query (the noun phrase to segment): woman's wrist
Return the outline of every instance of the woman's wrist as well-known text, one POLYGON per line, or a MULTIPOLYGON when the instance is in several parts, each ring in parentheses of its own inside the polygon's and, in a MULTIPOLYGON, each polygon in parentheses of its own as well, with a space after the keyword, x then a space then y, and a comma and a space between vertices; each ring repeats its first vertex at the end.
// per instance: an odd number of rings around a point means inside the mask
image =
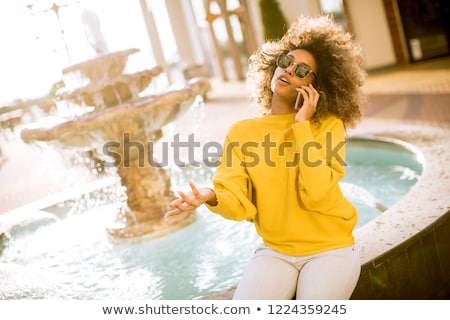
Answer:
POLYGON ((297 114, 295 118, 295 122, 300 122, 309 121, 309 117, 308 119, 307 117, 303 115, 299 115, 297 114))
POLYGON ((212 188, 205 187, 207 188, 203 188, 207 191, 206 195, 206 199, 205 203, 211 206, 213 206, 217 205, 217 200, 215 192, 212 188))

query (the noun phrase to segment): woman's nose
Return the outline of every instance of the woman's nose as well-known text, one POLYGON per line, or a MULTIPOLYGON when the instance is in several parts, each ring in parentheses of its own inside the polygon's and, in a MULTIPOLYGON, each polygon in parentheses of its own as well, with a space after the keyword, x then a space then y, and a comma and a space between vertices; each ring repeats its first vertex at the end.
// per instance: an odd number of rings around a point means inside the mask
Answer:
POLYGON ((296 66, 295 63, 292 63, 285 69, 288 74, 293 75, 295 71, 296 66))

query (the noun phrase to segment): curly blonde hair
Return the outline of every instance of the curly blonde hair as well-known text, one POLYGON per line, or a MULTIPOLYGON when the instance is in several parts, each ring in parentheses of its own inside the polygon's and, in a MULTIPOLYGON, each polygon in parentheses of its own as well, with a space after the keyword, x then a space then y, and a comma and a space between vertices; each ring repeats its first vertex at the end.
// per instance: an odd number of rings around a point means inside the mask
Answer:
POLYGON ((296 49, 303 49, 311 53, 315 58, 318 68, 318 76, 313 84, 320 91, 320 97, 316 111, 310 120, 320 124, 320 120, 332 115, 336 116, 341 119, 346 127, 354 127, 361 116, 360 107, 366 101, 362 89, 366 75, 362 62, 361 47, 343 27, 333 21, 331 17, 324 15, 316 18, 301 16, 293 23, 286 33, 280 40, 267 42, 249 58, 248 82, 253 88, 253 100, 266 111, 270 110, 271 101, 273 94, 271 90, 271 80, 276 68, 276 59, 279 53, 287 53, 296 49))

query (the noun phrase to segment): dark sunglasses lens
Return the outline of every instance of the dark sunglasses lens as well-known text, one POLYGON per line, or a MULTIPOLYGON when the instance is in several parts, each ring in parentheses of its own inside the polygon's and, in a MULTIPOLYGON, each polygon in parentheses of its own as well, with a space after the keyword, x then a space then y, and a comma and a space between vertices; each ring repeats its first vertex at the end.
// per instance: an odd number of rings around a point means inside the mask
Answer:
MULTIPOLYGON (((277 58, 276 63, 278 67, 285 69, 289 67, 293 63, 293 59, 289 56, 284 54, 280 54, 277 58)), ((303 79, 303 78, 307 77, 312 70, 309 66, 303 63, 296 65, 295 71, 295 75, 298 77, 303 79)))
POLYGON ((296 66, 296 70, 295 71, 296 76, 300 78, 304 78, 308 76, 308 75, 311 71, 310 67, 305 64, 300 64, 296 66))
POLYGON ((283 68, 287 68, 291 65, 292 61, 292 60, 289 56, 282 54, 280 55, 279 55, 277 59, 277 63, 278 67, 283 68))

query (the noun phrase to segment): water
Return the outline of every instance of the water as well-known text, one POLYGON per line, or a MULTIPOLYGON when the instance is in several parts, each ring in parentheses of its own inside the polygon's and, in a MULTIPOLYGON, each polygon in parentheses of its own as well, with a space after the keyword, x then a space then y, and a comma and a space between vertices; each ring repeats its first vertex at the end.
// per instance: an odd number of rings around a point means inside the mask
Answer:
POLYGON ((385 208, 389 208, 402 198, 419 179, 423 169, 423 159, 420 153, 408 145, 400 145, 397 140, 395 142, 377 140, 357 139, 356 138, 349 141, 347 145, 347 161, 346 174, 342 180, 341 184, 345 195, 357 208, 359 212, 359 219, 357 227, 362 226, 373 219, 381 213, 373 204, 373 200, 385 208))
MULTIPOLYGON (((260 240, 250 223, 229 221, 209 212, 202 206, 198 211, 198 218, 192 225, 159 239, 130 242, 113 242, 105 230, 115 218, 117 205, 111 204, 111 199, 120 199, 122 192, 118 183, 44 209, 9 217, 3 214, 1 223, 8 231, 9 239, 0 259, 0 299, 47 299, 51 298, 76 299, 194 299, 235 285, 241 276, 243 270, 260 240)), ((373 204, 380 203, 386 207, 393 205, 417 182, 423 168, 417 155, 406 149, 390 143, 353 140, 348 145, 347 174, 342 184, 344 194, 357 206, 360 216, 358 228, 380 214, 373 204)), ((173 189, 185 188, 187 180, 197 181, 199 185, 209 182, 213 172, 207 168, 172 168, 173 189)))

